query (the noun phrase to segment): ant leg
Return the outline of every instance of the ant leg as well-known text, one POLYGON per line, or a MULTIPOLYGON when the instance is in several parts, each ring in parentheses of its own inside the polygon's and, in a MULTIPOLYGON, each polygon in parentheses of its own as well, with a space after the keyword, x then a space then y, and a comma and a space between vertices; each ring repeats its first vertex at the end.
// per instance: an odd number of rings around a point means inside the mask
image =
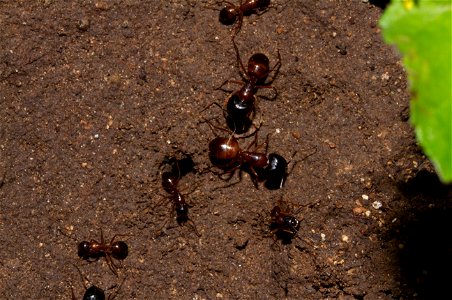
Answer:
POLYGON ((234 27, 233 30, 232 39, 234 42, 235 37, 240 31, 242 26, 243 18, 243 13, 241 10, 238 16, 238 20, 237 23, 234 27))
POLYGON ((278 59, 277 63, 269 70, 269 74, 270 72, 274 72, 274 73, 270 80, 265 84, 264 85, 270 86, 278 75, 281 67, 282 65, 281 61, 281 57, 279 49, 277 51, 278 59))
POLYGON ((224 110, 221 105, 216 102, 213 102, 211 103, 206 107, 199 112, 202 113, 214 105, 218 106, 218 107, 224 111, 224 110))
POLYGON ((278 95, 278 92, 276 88, 270 85, 272 83, 267 84, 269 85, 260 85, 256 86, 256 89, 266 88, 268 89, 272 89, 274 91, 274 95, 270 96, 272 97, 263 96, 259 96, 259 97, 269 101, 272 101, 276 99, 278 95))
POLYGON ((187 223, 189 223, 197 236, 199 237, 201 236, 197 229, 196 224, 195 226, 194 220, 193 222, 190 218, 189 220, 188 218, 187 223))
POLYGON ((106 253, 105 256, 107 263, 111 271, 118 277, 119 277, 119 276, 116 269, 117 269, 117 267, 114 263, 109 253, 106 253))
POLYGON ((102 227, 100 231, 101 233, 101 244, 105 244, 105 242, 103 236, 103 232, 102 227))
POLYGON ((170 220, 174 218, 175 214, 174 204, 173 203, 171 210, 169 218, 166 219, 163 223, 157 231, 156 229, 155 235, 155 239, 159 237, 162 233, 163 232, 163 228, 168 224, 170 220))
POLYGON ((119 286, 116 285, 116 284, 107 289, 108 290, 112 289, 116 287, 117 287, 116 291, 112 294, 110 294, 108 298, 107 299, 107 300, 111 300, 115 299, 120 290, 126 279, 125 277, 119 286))
POLYGON ((117 237, 125 236, 129 237, 134 235, 128 234, 115 234, 112 238, 110 242, 110 244, 112 244, 116 238, 117 237))
MULTIPOLYGON (((90 281, 86 278, 87 277, 83 275, 79 267, 74 264, 72 264, 77 270, 79 274, 82 281, 83 285, 86 291, 87 288, 86 283, 85 281, 89 281, 88 282, 90 281)), ((72 286, 71 287, 72 289, 72 286)))
MULTIPOLYGON (((232 40, 233 44, 236 54, 237 62, 239 67, 239 71, 240 75, 245 82, 247 81, 247 75, 246 77, 247 72, 244 66, 240 56, 238 48, 235 42, 235 41, 234 37, 232 40)), ((241 19, 243 19, 243 15, 241 12, 240 17, 239 21, 241 25, 241 19)))
MULTIPOLYGON (((215 90, 220 90, 226 93, 232 93, 232 91, 224 89, 223 90, 223 86, 229 83, 234 83, 239 85, 243 85, 243 81, 233 80, 228 80, 224 81, 218 88, 215 88, 215 90)), ((246 78, 243 79, 246 80, 246 78)))

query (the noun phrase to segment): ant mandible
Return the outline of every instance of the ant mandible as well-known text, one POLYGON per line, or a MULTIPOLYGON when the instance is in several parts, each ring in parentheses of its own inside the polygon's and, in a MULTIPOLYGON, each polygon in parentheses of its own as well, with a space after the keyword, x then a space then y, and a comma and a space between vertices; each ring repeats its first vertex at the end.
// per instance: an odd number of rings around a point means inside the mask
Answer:
MULTIPOLYGON (((261 153, 257 152, 257 133, 256 131, 254 141, 244 150, 241 149, 237 139, 231 133, 231 137, 215 137, 209 144, 209 157, 213 165, 226 172, 222 174, 231 173, 230 177, 225 180, 229 180, 233 175, 236 169, 249 171, 254 185, 258 188, 258 181, 265 181, 265 186, 270 189, 277 189, 282 188, 287 175, 287 161, 280 155, 272 153, 267 156, 268 140, 269 135, 267 135, 265 152, 261 153), (249 151, 252 145, 255 145, 255 151, 249 151)), ((239 183, 242 178, 240 176, 239 183)), ((209 125, 213 126, 210 122, 209 125)))
MULTIPOLYGON (((166 171, 162 173, 162 186, 165 191, 169 194, 169 198, 172 203, 173 210, 176 214, 176 220, 179 225, 189 222, 192 226, 195 232, 198 236, 200 235, 196 228, 195 223, 190 219, 188 215, 189 209, 189 205, 186 203, 185 198, 179 190, 178 187, 179 181, 181 177, 181 173, 178 160, 174 158, 171 158, 168 163, 172 167, 170 171, 166 171)), ((160 227, 162 228, 166 225, 167 221, 160 227)), ((157 231, 159 236, 161 229, 157 231)), ((167 163, 166 161, 161 164, 167 163)))
POLYGON ((221 1, 227 4, 224 8, 220 10, 219 21, 224 25, 232 25, 238 21, 237 25, 233 31, 233 35, 235 35, 239 32, 241 28, 244 15, 249 15, 254 12, 260 14, 266 11, 270 4, 270 0, 247 0, 244 2, 240 1, 240 5, 236 5, 228 1, 221 1))
POLYGON ((128 247, 126 243, 122 241, 114 241, 118 235, 113 236, 110 243, 105 243, 102 230, 101 231, 101 241, 99 242, 95 240, 87 241, 83 241, 79 243, 78 248, 78 256, 83 259, 89 261, 93 258, 93 261, 98 260, 101 256, 105 256, 108 265, 112 272, 116 275, 118 275, 116 269, 117 269, 112 258, 119 260, 124 260, 128 255, 128 247))
MULTIPOLYGON (((245 133, 249 128, 252 123, 250 117, 255 111, 256 94, 258 89, 263 88, 269 88, 274 90, 275 94, 272 99, 276 97, 277 93, 276 88, 271 85, 278 73, 281 66, 281 57, 278 50, 278 62, 271 69, 268 57, 262 53, 256 53, 251 56, 248 61, 247 69, 246 70, 241 59, 239 51, 234 39, 232 41, 236 53, 237 63, 239 67, 239 73, 243 81, 230 80, 226 80, 218 89, 225 91, 222 87, 229 82, 243 85, 239 90, 231 94, 227 100, 225 112, 225 117, 229 128, 238 134, 245 133), (265 82, 269 74, 274 71, 274 75, 269 82, 265 82)), ((204 111, 214 104, 220 106, 215 102, 205 108, 204 111)))

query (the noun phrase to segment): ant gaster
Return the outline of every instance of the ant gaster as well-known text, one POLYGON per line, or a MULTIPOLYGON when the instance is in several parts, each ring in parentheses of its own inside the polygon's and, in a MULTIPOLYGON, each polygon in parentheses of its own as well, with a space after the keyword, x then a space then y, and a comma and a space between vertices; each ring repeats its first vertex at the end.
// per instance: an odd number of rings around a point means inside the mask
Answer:
POLYGON ((243 81, 227 80, 218 88, 224 91, 222 87, 229 82, 243 85, 240 89, 232 94, 227 101, 225 113, 226 120, 230 129, 239 134, 246 132, 252 123, 250 117, 255 111, 256 94, 258 89, 263 88, 269 88, 275 90, 275 96, 272 98, 276 97, 276 89, 271 85, 281 66, 281 57, 278 50, 278 61, 271 70, 268 57, 262 53, 256 53, 251 56, 248 62, 247 68, 246 70, 240 57, 238 47, 233 39, 234 50, 235 49, 241 77, 243 81), (273 71, 275 71, 273 78, 267 83, 265 82, 268 76, 273 71))
MULTIPOLYGON (((172 166, 172 170, 163 172, 161 176, 162 178, 162 186, 165 191, 170 195, 169 198, 172 203, 173 209, 176 214, 176 220, 179 225, 189 222, 192 226, 196 234, 199 236, 199 234, 194 223, 188 216, 189 209, 189 205, 186 203, 185 198, 179 190, 178 186, 181 174, 179 163, 176 159, 171 159, 170 162, 172 166)), ((166 222, 161 226, 162 228, 165 226, 166 222)), ((157 232, 160 233, 161 229, 157 232)))
POLYGON ((238 22, 232 34, 235 35, 240 31, 244 15, 249 15, 254 12, 260 13, 268 9, 271 0, 246 0, 243 2, 243 4, 241 0, 239 5, 236 5, 228 1, 222 1, 227 4, 224 8, 220 10, 219 21, 224 25, 231 25, 238 22))
POLYGON ((113 236, 109 244, 104 241, 102 230, 101 232, 101 238, 100 242, 95 240, 87 241, 83 241, 79 243, 78 248, 78 256, 85 260, 98 260, 101 256, 105 257, 108 265, 112 272, 117 275, 116 267, 112 258, 119 260, 122 260, 126 258, 128 254, 128 247, 126 243, 122 241, 114 241, 118 235, 113 236))
POLYGON ((282 187, 287 175, 287 161, 280 155, 272 153, 267 156, 268 136, 265 143, 266 149, 264 153, 260 153, 255 151, 248 151, 254 144, 257 151, 257 132, 254 141, 244 150, 241 149, 237 139, 232 135, 229 137, 217 137, 209 143, 209 157, 213 165, 225 171, 224 174, 231 173, 229 180, 233 175, 236 169, 249 171, 256 189, 258 181, 266 181, 265 186, 270 189, 277 189, 282 187))
MULTIPOLYGON (((86 288, 84 289, 86 289, 82 299, 85 300, 105 300, 105 294, 103 290, 94 285, 90 286, 92 287, 86 288)), ((72 289, 72 300, 76 300, 75 294, 74 293, 72 289)), ((108 299, 114 299, 112 298, 108 297, 110 298, 108 299)))

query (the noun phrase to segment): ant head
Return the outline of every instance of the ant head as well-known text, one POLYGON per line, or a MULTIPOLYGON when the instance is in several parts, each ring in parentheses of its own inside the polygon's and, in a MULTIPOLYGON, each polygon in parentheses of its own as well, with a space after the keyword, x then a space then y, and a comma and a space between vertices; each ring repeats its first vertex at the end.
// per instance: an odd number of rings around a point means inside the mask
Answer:
POLYGON ((125 242, 121 241, 117 241, 112 243, 111 248, 112 256, 117 259, 121 260, 125 259, 128 255, 128 246, 125 242))
POLYGON ((87 241, 83 241, 79 243, 78 248, 78 255, 80 258, 87 259, 90 257, 90 249, 91 243, 87 241))
POLYGON ((260 53, 256 53, 251 56, 248 62, 248 76, 251 78, 255 78, 259 80, 265 79, 268 75, 270 71, 269 61, 268 57, 264 54, 260 53))
POLYGON ((284 226, 290 229, 290 231, 293 231, 294 233, 299 230, 300 224, 299 220, 292 216, 285 216, 284 219, 284 226))
POLYGON ((229 5, 221 9, 219 16, 219 21, 224 25, 231 25, 235 23, 239 14, 235 6, 231 5, 229 5))
POLYGON ((187 222, 189 218, 188 217, 189 206, 185 203, 180 203, 178 204, 177 204, 175 209, 176 211, 176 217, 177 221, 179 224, 187 222))

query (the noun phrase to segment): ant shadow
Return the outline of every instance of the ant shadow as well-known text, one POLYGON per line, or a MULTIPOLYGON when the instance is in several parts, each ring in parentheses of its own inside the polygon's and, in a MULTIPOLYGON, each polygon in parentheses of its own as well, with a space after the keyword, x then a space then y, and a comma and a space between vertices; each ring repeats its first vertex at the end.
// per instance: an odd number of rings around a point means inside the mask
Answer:
POLYGON ((399 220, 387 233, 388 240, 396 240, 399 246, 395 254, 395 258, 400 267, 401 287, 407 295, 418 295, 418 299, 438 299, 445 298, 450 295, 449 287, 452 277, 450 273, 452 266, 452 236, 450 231, 452 227, 452 185, 443 185, 436 174, 422 169, 409 182, 397 184, 403 198, 407 198, 406 202, 410 204, 398 218, 399 220))

